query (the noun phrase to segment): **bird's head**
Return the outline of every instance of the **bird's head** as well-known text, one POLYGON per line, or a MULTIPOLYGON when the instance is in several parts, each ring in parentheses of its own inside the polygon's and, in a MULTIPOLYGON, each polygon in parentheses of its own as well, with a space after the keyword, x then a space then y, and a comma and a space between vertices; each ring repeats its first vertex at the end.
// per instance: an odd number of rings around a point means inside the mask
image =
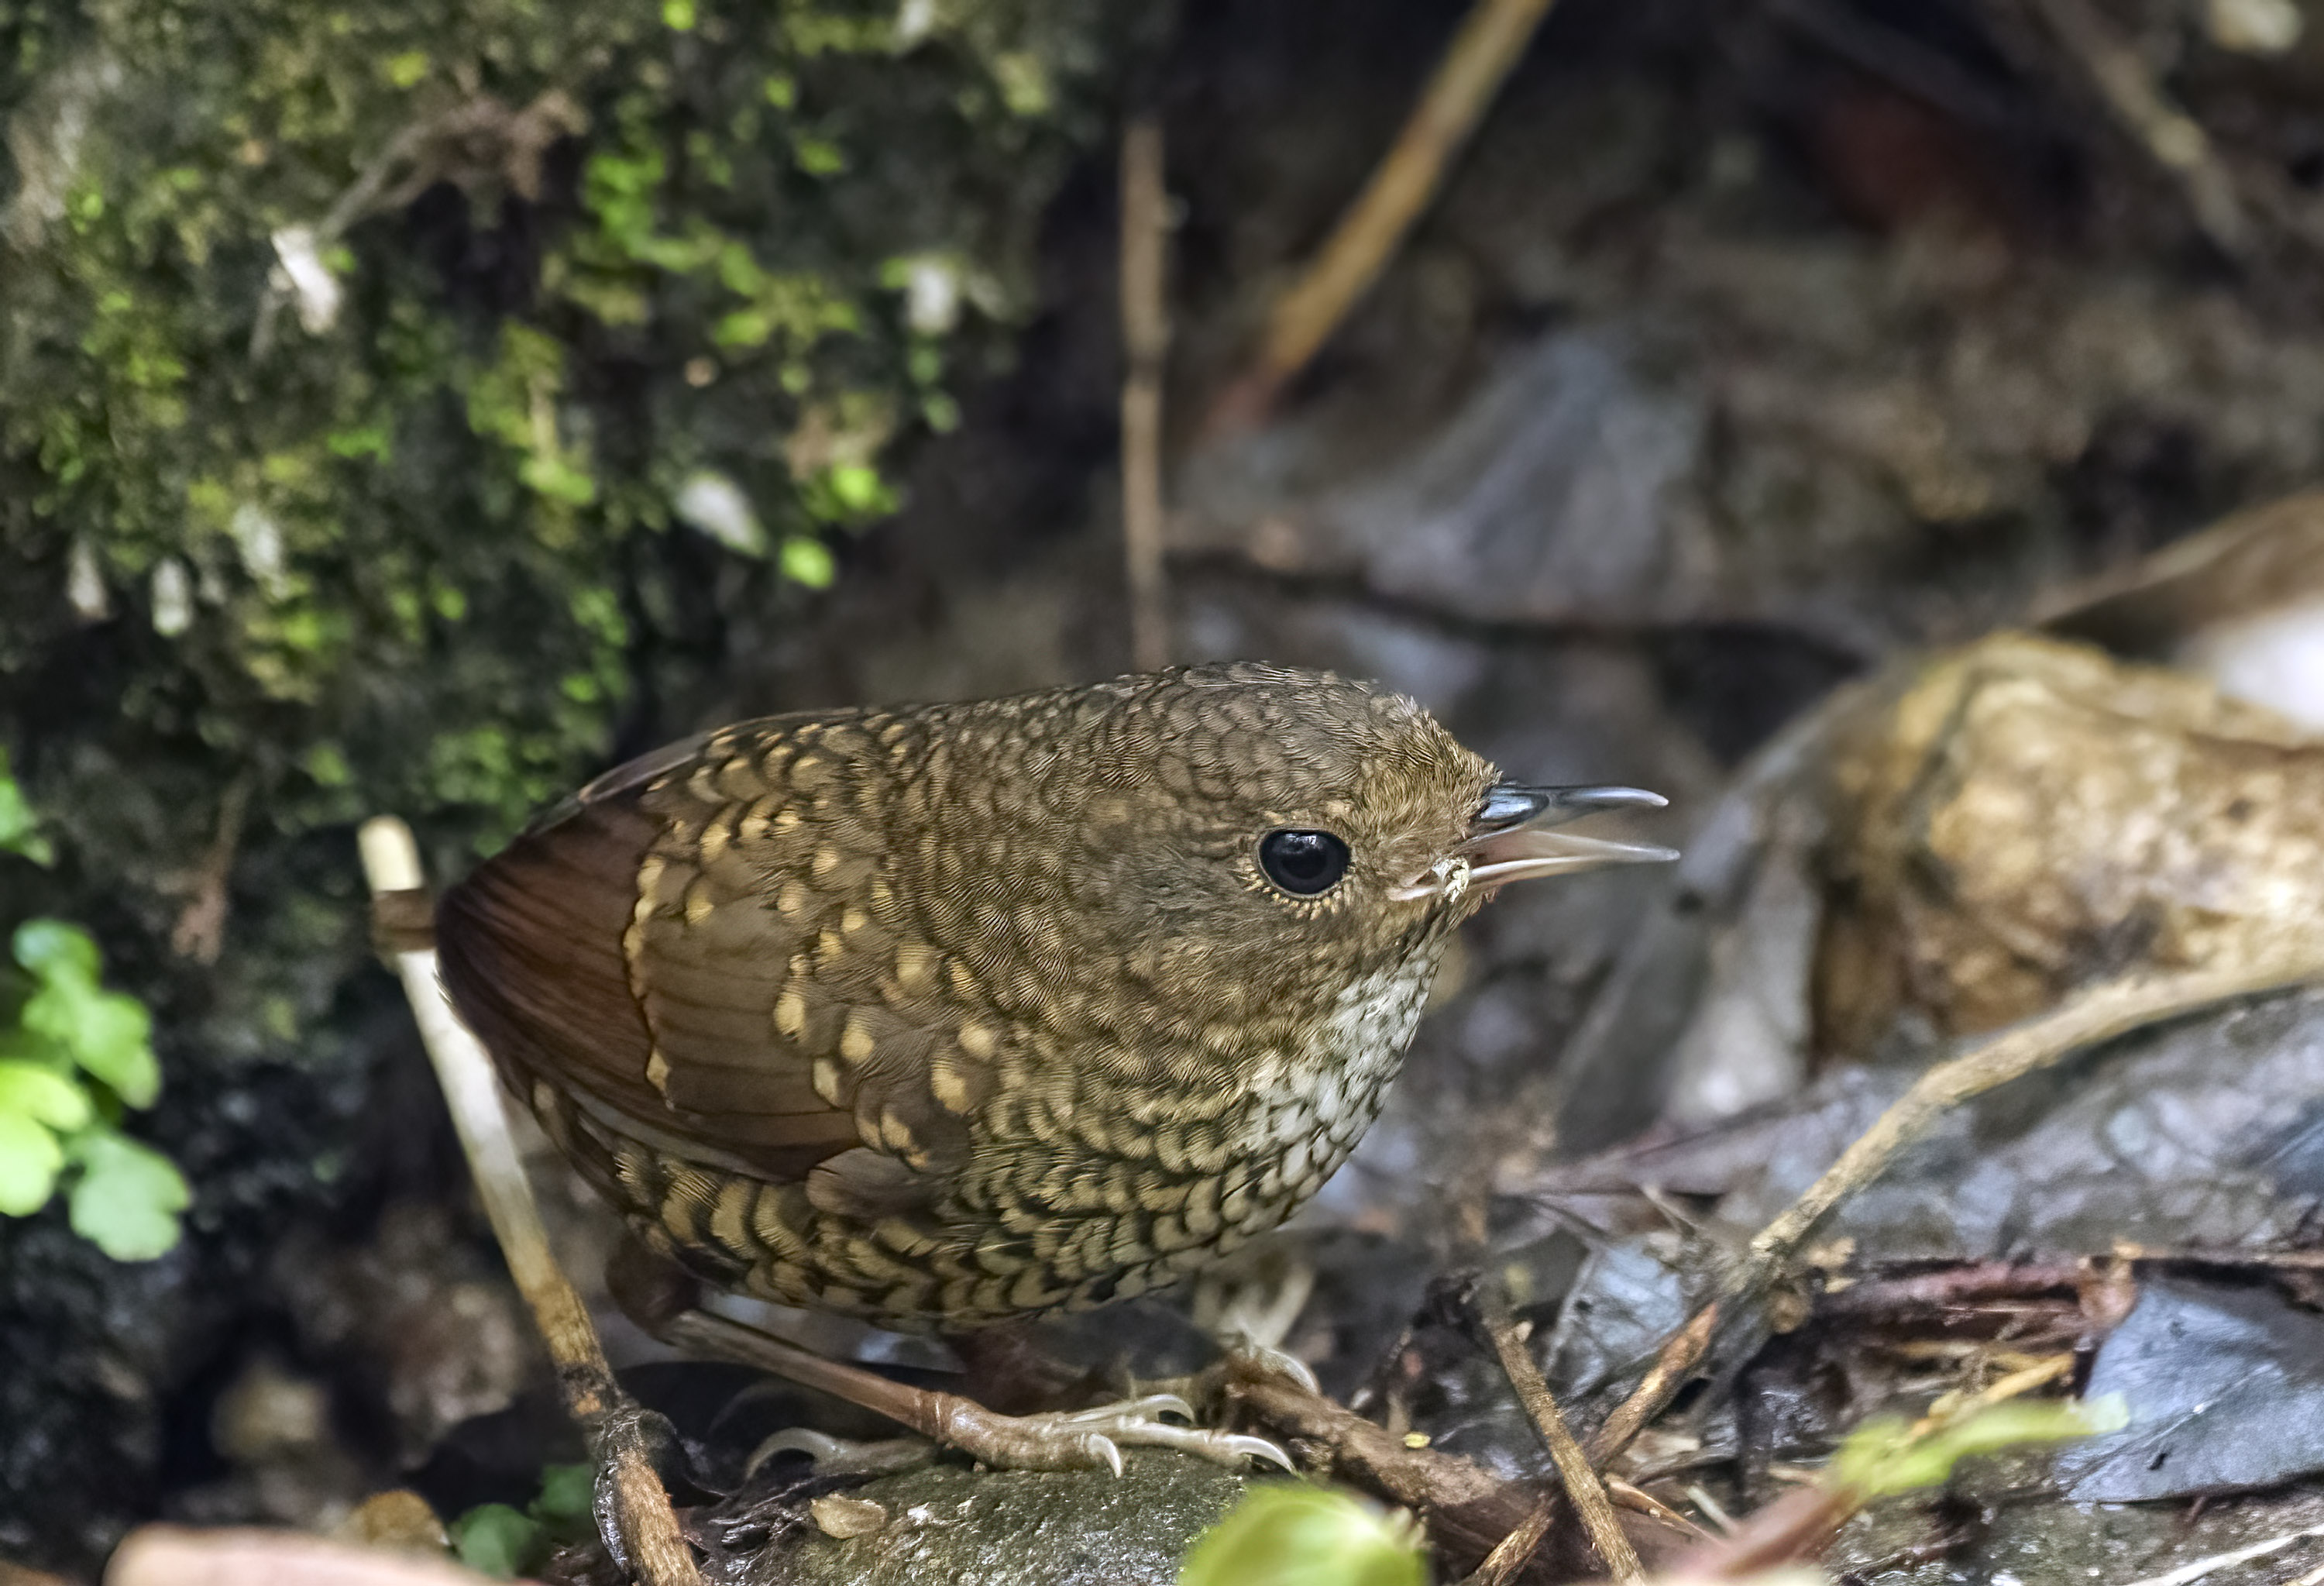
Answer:
POLYGON ((1411 699, 1327 673, 1236 663, 1172 670, 1057 696, 1012 746, 1038 820, 1064 908, 1089 928, 1072 973, 1085 981, 1112 969, 1143 990, 1150 1006, 1175 1024, 1225 1027, 1290 1017, 1384 974, 1432 964, 1449 930, 1501 886, 1528 879, 1676 857, 1667 849, 1567 832, 1561 824, 1600 809, 1661 806, 1660 797, 1631 788, 1541 788, 1508 782, 1411 699))

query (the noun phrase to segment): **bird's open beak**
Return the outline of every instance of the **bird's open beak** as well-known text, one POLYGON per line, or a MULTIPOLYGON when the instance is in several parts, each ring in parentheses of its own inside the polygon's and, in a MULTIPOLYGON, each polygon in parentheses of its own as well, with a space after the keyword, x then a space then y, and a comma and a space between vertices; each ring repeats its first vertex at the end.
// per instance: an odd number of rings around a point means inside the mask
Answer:
POLYGON ((1496 886, 1511 881, 1624 863, 1665 862, 1678 859, 1678 853, 1666 847, 1582 835, 1555 829, 1567 822, 1601 810, 1665 807, 1666 798, 1645 789, 1615 786, 1553 788, 1503 784, 1489 788, 1473 818, 1461 851, 1470 862, 1469 883, 1473 886, 1496 886))

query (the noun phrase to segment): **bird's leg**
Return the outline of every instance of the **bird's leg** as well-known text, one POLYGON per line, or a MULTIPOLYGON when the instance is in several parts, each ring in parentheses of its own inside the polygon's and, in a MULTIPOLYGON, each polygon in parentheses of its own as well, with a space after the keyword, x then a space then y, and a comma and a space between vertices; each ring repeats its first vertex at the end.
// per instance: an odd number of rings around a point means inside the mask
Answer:
POLYGON ((1316 1377, 1305 1362, 1281 1347, 1313 1294, 1316 1271, 1311 1265, 1296 1258, 1253 1269, 1248 1262, 1239 1273, 1213 1275, 1198 1281, 1193 1297, 1193 1320, 1222 1348, 1223 1359, 1193 1380, 1188 1391, 1205 1404, 1228 1380, 1278 1379, 1310 1396, 1321 1396, 1316 1377))
MULTIPOLYGON (((1197 1281, 1192 1297, 1192 1321, 1229 1352, 1257 1350, 1277 1355, 1314 1292, 1316 1269, 1309 1263, 1277 1249, 1273 1259, 1245 1259, 1227 1270, 1207 1275, 1197 1281)), ((1294 1360, 1298 1372, 1306 1369, 1294 1360)))
POLYGON ((1001 1415, 961 1396, 893 1381, 862 1367, 829 1360, 742 1323, 696 1308, 672 1316, 659 1331, 665 1342, 694 1352, 765 1369, 894 1420, 927 1438, 995 1468, 1056 1471, 1106 1468, 1121 1472, 1121 1446, 1172 1448, 1231 1466, 1256 1458, 1292 1468, 1285 1452, 1265 1439, 1207 1430, 1163 1417, 1194 1418, 1191 1405, 1176 1394, 1157 1394, 1080 1411, 1016 1415, 1001 1415))
POLYGON ((941 1445, 954 1448, 991 1467, 1025 1470, 1121 1469, 1121 1446, 1169 1447, 1231 1466, 1256 1458, 1293 1468, 1286 1453, 1264 1439, 1198 1428, 1163 1417, 1194 1418, 1191 1406, 1176 1394, 1155 1394, 1082 1411, 1016 1415, 999 1414, 965 1397, 898 1382, 861 1366, 833 1360, 696 1305, 699 1286, 674 1264, 628 1240, 607 1268, 611 1296, 633 1320, 666 1342, 692 1353, 763 1369, 889 1418, 941 1445))

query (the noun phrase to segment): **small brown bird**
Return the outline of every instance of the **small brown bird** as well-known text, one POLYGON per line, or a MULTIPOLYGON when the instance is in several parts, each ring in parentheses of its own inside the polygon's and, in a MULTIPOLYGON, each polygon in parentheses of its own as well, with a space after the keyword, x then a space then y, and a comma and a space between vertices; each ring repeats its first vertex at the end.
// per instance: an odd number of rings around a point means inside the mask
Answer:
POLYGON ((1340 1166, 1375 1117, 1410 1040, 1450 931, 1504 882, 1618 862, 1672 858, 1668 851, 1549 830, 1582 812, 1664 802, 1635 788, 1513 787, 1410 700, 1330 675, 1247 663, 1185 669, 973 704, 802 714, 735 724, 653 753, 593 783, 444 897, 437 927, 445 981, 458 1010, 558 1145, 648 1244, 716 1286, 902 1328, 956 1330, 1099 1304, 1169 1284, 1286 1218, 1340 1166))

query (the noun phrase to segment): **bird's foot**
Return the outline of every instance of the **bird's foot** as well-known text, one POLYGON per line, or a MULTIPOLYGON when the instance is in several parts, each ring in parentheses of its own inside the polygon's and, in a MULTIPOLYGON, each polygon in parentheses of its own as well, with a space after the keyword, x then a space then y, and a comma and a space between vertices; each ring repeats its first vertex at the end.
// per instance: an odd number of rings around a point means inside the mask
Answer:
POLYGON ((1155 1394, 1079 1411, 1014 1415, 1001 1415, 958 1396, 939 1395, 931 1436, 987 1465, 1002 1469, 1059 1471, 1107 1468, 1120 1475, 1122 1447, 1166 1447, 1234 1468, 1252 1460, 1271 1462, 1287 1471, 1295 1469, 1286 1452, 1267 1439, 1198 1427, 1188 1402, 1176 1394, 1155 1394))
POLYGON ((1187 1399, 1167 1392, 1075 1412, 1008 1415, 961 1396, 894 1381, 852 1364, 831 1360, 723 1316, 690 1308, 669 1320, 662 1333, 666 1341, 705 1356, 755 1366, 887 1416, 941 1445, 957 1449, 991 1468, 1045 1471, 1110 1469, 1119 1475, 1124 1446, 1169 1448, 1231 1466, 1256 1458, 1294 1469, 1287 1454, 1266 1439, 1198 1428, 1187 1399))

